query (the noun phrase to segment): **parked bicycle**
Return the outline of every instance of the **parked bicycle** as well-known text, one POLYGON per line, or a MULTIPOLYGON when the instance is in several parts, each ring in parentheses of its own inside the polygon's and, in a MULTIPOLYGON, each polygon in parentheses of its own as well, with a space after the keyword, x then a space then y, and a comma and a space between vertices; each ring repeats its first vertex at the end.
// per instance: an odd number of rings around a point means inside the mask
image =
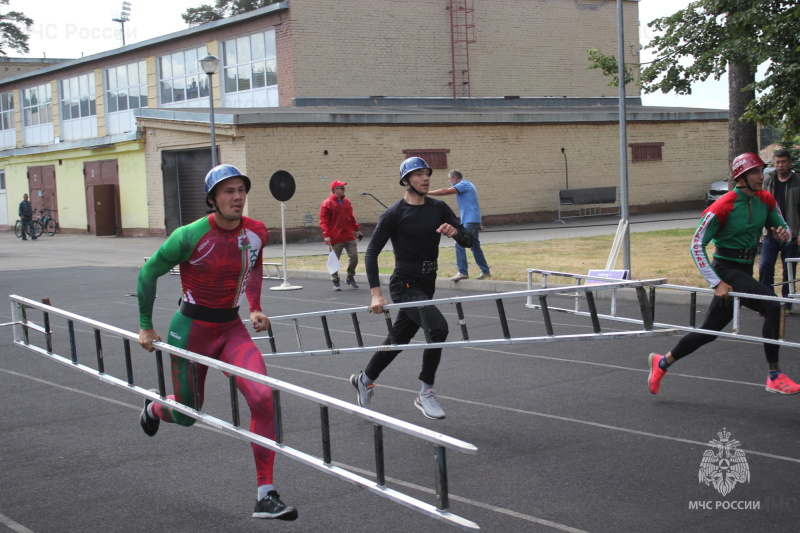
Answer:
POLYGON ((53 218, 51 213, 51 209, 47 208, 44 208, 39 211, 43 216, 35 222, 39 222, 40 226, 38 230, 37 236, 41 235, 42 232, 44 232, 49 236, 53 236, 58 230, 58 225, 57 221, 53 218))
MULTIPOLYGON (((43 227, 39 220, 32 220, 27 227, 27 235, 32 238, 36 238, 41 235, 43 231, 43 227)), ((22 221, 18 219, 15 224, 14 230, 16 238, 22 238, 22 221)))

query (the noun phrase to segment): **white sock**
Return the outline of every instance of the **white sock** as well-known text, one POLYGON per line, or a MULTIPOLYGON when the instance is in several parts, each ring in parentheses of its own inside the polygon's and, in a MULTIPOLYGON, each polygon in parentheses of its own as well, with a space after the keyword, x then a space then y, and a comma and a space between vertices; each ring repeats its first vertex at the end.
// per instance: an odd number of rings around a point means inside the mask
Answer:
POLYGON ((257 499, 260 501, 262 499, 267 496, 267 494, 271 491, 275 490, 274 485, 269 484, 271 485, 262 485, 258 487, 257 499))

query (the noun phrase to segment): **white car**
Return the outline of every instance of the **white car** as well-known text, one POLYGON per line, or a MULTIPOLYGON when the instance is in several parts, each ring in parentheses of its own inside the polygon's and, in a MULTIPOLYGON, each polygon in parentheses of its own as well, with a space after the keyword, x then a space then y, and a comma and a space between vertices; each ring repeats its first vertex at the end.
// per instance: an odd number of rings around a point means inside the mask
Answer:
POLYGON ((716 181, 710 185, 707 191, 706 196, 706 205, 710 205, 723 195, 729 191, 727 178, 722 180, 716 181))

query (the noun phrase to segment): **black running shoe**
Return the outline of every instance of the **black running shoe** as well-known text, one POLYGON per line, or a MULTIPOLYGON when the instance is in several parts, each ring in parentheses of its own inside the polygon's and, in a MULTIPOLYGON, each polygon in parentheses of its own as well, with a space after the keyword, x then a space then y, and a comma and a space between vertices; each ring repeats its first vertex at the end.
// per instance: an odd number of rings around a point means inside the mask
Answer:
MULTIPOLYGON (((150 437, 154 436, 158 431, 160 423, 160 419, 151 417, 147 412, 148 406, 153 402, 145 397, 143 409, 140 416, 140 423, 143 430, 150 437)), ((156 389, 151 389, 151 392, 158 393, 156 389)))
POLYGON ((277 492, 273 490, 268 493, 267 496, 256 502, 255 508, 252 516, 255 518, 272 519, 277 519, 291 521, 298 519, 298 512, 294 507, 288 506, 281 501, 277 492))
POLYGON ((346 279, 345 283, 355 289, 358 289, 359 287, 355 280, 353 276, 348 276, 346 279))

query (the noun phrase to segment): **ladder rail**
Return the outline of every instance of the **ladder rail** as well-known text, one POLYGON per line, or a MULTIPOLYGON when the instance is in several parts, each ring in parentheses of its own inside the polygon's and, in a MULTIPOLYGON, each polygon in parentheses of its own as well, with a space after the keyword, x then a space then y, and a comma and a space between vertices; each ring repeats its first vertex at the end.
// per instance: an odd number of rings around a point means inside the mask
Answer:
MULTIPOLYGON (((267 448, 311 467, 359 486, 399 504, 463 530, 477 532, 480 528, 474 522, 449 512, 449 498, 447 492, 447 472, 442 466, 443 450, 448 449, 468 454, 477 454, 477 447, 464 441, 304 388, 160 342, 153 342, 159 367, 159 392, 153 392, 135 384, 130 353, 130 343, 139 341, 135 333, 16 295, 10 295, 14 330, 14 344, 119 388, 127 390, 165 406, 233 436, 267 448), (364 419, 376 428, 389 428, 431 444, 436 448, 435 491, 437 505, 432 505, 386 486, 383 457, 376 456, 378 482, 333 464, 331 451, 328 412, 330 408, 364 419), (229 374, 233 424, 165 397, 161 351, 189 360, 193 366, 200 364, 229 374), (284 444, 284 434, 280 419, 280 393, 286 393, 316 403, 320 408, 322 427, 323 457, 319 458, 284 444), (235 393, 236 379, 247 379, 270 387, 276 406, 276 440, 263 437, 239 426, 238 399, 235 393), (122 339, 124 348, 126 379, 121 379, 79 362, 76 346, 75 323, 87 326, 94 330, 95 347, 98 353, 98 361, 102 361, 103 346, 97 342, 100 332, 122 339), (57 316, 67 321, 69 326, 70 357, 65 357, 53 352, 50 341, 45 348, 31 343, 31 332, 40 333, 49 339, 50 316, 57 316), (28 309, 35 309, 42 312, 47 328, 36 324, 29 317, 28 309)), ((382 431, 375 430, 375 453, 383 453, 382 431)))

